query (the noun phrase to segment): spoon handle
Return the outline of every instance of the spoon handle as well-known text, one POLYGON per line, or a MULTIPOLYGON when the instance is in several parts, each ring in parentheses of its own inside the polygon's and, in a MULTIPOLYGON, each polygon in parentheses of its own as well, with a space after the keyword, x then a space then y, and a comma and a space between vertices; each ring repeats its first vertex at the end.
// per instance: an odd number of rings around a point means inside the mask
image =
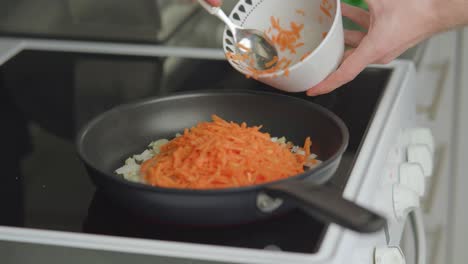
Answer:
POLYGON ((209 13, 215 16, 216 16, 224 22, 233 33, 234 35, 234 33, 238 27, 238 26, 234 24, 222 10, 220 7, 214 7, 210 5, 204 0, 198 0, 198 1, 203 8, 209 13))
POLYGON ((221 7, 215 7, 210 5, 204 0, 198 0, 198 1, 203 8, 210 13, 210 14, 215 15, 219 12, 220 8, 221 7))

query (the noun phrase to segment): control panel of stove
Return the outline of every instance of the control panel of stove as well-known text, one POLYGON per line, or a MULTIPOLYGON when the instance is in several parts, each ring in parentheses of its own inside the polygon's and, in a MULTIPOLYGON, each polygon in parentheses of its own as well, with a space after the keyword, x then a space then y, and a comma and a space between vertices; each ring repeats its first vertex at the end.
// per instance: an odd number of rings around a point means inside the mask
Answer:
POLYGON ((430 178, 433 168, 433 160, 435 145, 433 136, 431 130, 427 128, 404 128, 412 125, 411 120, 403 118, 392 119, 392 124, 402 124, 400 125, 389 125, 387 134, 393 135, 386 141, 388 148, 388 152, 383 170, 383 175, 378 193, 379 201, 376 208, 383 208, 385 214, 387 219, 387 226, 385 230, 386 240, 386 246, 382 246, 375 248, 374 263, 382 264, 391 263, 405 263, 405 258, 403 253, 398 247, 400 244, 403 233, 409 214, 417 209, 421 206, 421 200, 426 193, 426 183, 430 178))
POLYGON ((398 135, 388 142, 393 147, 389 147, 382 178, 381 187, 379 190, 379 197, 383 197, 378 203, 377 208, 383 208, 385 214, 387 218, 386 236, 388 245, 399 245, 405 224, 410 213, 421 206, 421 200, 426 193, 426 183, 430 178, 433 169, 434 143, 434 139, 431 130, 426 128, 406 128, 390 127, 389 134, 398 135))
POLYGON ((376 248, 374 256, 374 263, 377 264, 406 264, 405 256, 399 247, 378 247, 380 248, 376 248))
MULTIPOLYGON (((381 185, 378 196, 382 197, 378 203, 377 208, 383 208, 387 221, 387 226, 385 230, 386 238, 386 245, 394 247, 400 245, 401 240, 403 233, 409 214, 421 206, 421 200, 426 193, 426 183, 430 178, 433 169, 434 143, 434 139, 431 130, 426 128, 402 128, 390 126, 389 134, 398 135, 387 142, 393 147, 389 147, 384 170, 381 185)), ((375 263, 387 263, 389 257, 391 259, 398 255, 393 247, 390 251, 379 251, 380 261, 375 263)), ((410 122, 405 123, 400 124, 411 126, 410 122)))
POLYGON ((424 196, 425 192, 425 187, 426 177, 432 176, 433 166, 434 139, 430 130, 425 128, 416 128, 403 132, 402 137, 402 146, 406 146, 406 155, 403 156, 403 162, 399 165, 398 172, 398 180, 393 186, 393 203, 395 216, 400 221, 404 221, 408 213, 420 206, 420 198, 424 196))

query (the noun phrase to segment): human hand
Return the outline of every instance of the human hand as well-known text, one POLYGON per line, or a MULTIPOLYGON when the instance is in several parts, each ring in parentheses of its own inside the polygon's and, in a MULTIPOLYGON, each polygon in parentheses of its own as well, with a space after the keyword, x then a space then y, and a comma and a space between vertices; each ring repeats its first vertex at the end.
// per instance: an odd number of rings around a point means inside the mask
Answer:
MULTIPOLYGON (((436 1, 432 0, 368 0, 369 11, 342 3, 342 14, 368 31, 366 32, 345 30, 345 43, 352 48, 345 52, 343 62, 337 70, 320 83, 307 91, 307 95, 316 96, 330 92, 352 80, 370 64, 387 64, 413 46, 434 34, 465 22, 460 22, 453 18, 454 13, 446 12, 443 7, 437 5, 436 2, 442 2, 453 11, 465 7, 468 1, 462 0, 436 1), (451 24, 447 21, 447 17, 453 20, 451 24), (444 18, 444 12, 448 15, 444 18)), ((466 20, 466 8, 464 13, 460 11, 458 16, 466 20)))
POLYGON ((218 7, 222 5, 222 0, 205 0, 207 3, 215 7, 218 7))

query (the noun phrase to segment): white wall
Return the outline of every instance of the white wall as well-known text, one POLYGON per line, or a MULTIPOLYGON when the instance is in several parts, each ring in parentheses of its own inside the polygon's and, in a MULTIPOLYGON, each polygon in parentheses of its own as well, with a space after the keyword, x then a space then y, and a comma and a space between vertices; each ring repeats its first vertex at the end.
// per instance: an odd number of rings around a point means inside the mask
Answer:
POLYGON ((459 264, 468 263, 468 175, 468 27, 463 30, 459 45, 461 45, 463 51, 460 55, 461 63, 459 70, 460 77, 458 85, 458 109, 456 114, 458 121, 458 130, 456 135, 457 139, 456 154, 456 158, 454 166, 455 172, 454 192, 453 194, 454 202, 453 206, 454 210, 453 227, 453 237, 451 247, 453 248, 451 264, 459 264))
MULTIPOLYGON (((432 129, 436 145, 434 174, 427 183, 426 189, 427 193, 425 198, 422 202, 425 220, 427 241, 427 264, 463 264, 468 263, 468 27, 463 30, 447 32, 433 37, 430 41, 422 62, 418 69, 418 98, 419 120, 422 125, 432 129)), ((410 257, 408 263, 413 263, 410 257)))

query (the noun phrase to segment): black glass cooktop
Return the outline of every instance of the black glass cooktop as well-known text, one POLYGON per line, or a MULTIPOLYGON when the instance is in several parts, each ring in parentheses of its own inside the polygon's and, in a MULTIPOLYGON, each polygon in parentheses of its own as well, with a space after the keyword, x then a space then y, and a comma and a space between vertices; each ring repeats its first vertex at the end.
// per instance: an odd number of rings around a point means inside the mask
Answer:
MULTIPOLYGON (((224 61, 161 59, 24 51, 0 68, 0 116, 3 124, 0 133, 2 147, 0 197, 0 225, 85 233, 220 245, 310 253, 318 249, 327 226, 298 211, 262 223, 226 228, 197 228, 162 225, 154 221, 135 217, 117 205, 94 188, 76 154, 73 139, 76 131, 89 119, 112 106, 141 98, 191 90, 208 89, 235 89, 274 90, 253 80, 248 80, 236 72, 224 61)), ((391 72, 387 69, 369 68, 349 84, 333 93, 315 98, 308 98, 302 94, 293 94, 319 104, 331 110, 343 119, 350 131, 350 143, 337 172, 328 184, 340 190, 344 188, 369 124, 391 72)))

